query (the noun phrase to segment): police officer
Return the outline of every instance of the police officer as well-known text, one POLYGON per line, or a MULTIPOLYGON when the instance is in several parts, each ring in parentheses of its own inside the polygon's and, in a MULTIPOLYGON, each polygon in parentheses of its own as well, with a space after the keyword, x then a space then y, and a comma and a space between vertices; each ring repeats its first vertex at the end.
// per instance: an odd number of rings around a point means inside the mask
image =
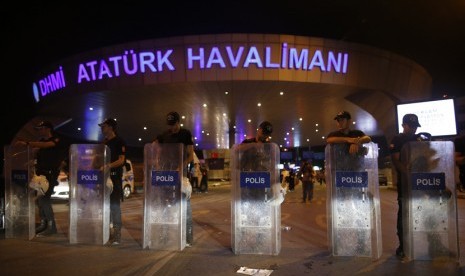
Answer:
POLYGON ((43 196, 38 196, 37 201, 39 212, 39 216, 41 220, 40 224, 36 229, 37 238, 51 235, 57 233, 56 222, 55 224, 54 213, 51 202, 51 196, 54 192, 54 187, 58 185, 58 177, 60 169, 67 158, 68 146, 64 141, 64 139, 55 133, 53 124, 49 121, 43 121, 34 127, 40 137, 40 141, 18 141, 16 144, 28 146, 38 149, 36 156, 35 174, 40 175, 44 175, 49 183, 49 187, 43 196))
POLYGON ((104 140, 103 143, 109 147, 111 156, 110 157, 110 163, 107 165, 110 170, 110 177, 113 183, 113 189, 110 198, 110 214, 113 226, 113 230, 107 245, 111 246, 114 245, 119 245, 121 242, 121 232, 122 224, 120 203, 123 197, 122 186, 123 167, 126 161, 126 142, 116 133, 117 125, 116 119, 108 118, 101 123, 99 125, 104 136, 104 140))

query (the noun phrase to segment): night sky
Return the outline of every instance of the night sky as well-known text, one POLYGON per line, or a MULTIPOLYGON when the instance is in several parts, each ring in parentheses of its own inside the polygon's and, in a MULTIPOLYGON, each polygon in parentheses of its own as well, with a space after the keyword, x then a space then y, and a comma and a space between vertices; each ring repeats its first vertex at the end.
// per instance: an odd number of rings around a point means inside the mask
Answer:
POLYGON ((2 144, 9 144, 17 131, 35 115, 31 84, 35 74, 48 64, 81 52, 120 43, 162 37, 203 34, 230 33, 269 33, 312 36, 365 44, 387 50, 411 59, 425 68, 433 77, 433 99, 439 98, 444 94, 454 97, 465 94, 465 1, 454 0, 430 1, 413 0, 409 1, 344 1, 340 0, 312 1, 284 1, 278 4, 271 1, 187 1, 166 1, 164 5, 152 0, 147 4, 135 4, 136 0, 122 4, 102 4, 94 2, 79 1, 75 4, 70 1, 63 1, 58 4, 35 3, 26 6, 23 2, 10 4, 15 8, 1 10, 2 56, 3 71, 2 84, 2 95, 12 99, 5 99, 2 111, 2 144))

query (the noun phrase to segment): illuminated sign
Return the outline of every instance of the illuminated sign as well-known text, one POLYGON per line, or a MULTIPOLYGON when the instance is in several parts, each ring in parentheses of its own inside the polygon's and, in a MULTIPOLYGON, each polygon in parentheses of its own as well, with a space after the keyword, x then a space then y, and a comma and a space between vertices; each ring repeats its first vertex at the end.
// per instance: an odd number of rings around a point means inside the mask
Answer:
POLYGON ((35 82, 33 85, 33 91, 34 97, 37 103, 40 99, 39 94, 40 92, 40 96, 44 97, 53 92, 61 89, 66 87, 65 77, 64 76, 63 72, 63 68, 60 66, 58 71, 55 72, 49 75, 38 81, 38 86, 35 82))
POLYGON ((457 134, 454 99, 442 99, 444 100, 427 101, 410 103, 400 104, 397 105, 397 116, 399 133, 403 132, 403 117, 405 114, 412 113, 417 115, 421 126, 418 128, 418 132, 425 132, 429 133, 433 136, 448 136, 457 134))
POLYGON ((152 74, 166 72, 198 70, 247 69, 251 68, 260 69, 276 69, 310 71, 317 70, 324 73, 331 73, 346 74, 348 70, 348 63, 349 57, 348 53, 331 51, 324 51, 320 49, 315 49, 290 47, 287 43, 281 43, 280 47, 272 46, 238 46, 186 47, 183 52, 172 48, 166 49, 158 49, 143 51, 125 50, 120 53, 71 64, 66 69, 63 64, 55 72, 48 75, 33 84, 33 91, 36 101, 56 91, 66 88, 67 84, 76 84, 91 83, 97 81, 114 79, 126 76, 133 76, 141 74, 152 74), (76 76, 65 74, 68 70, 76 76), (67 81, 64 76, 69 77, 67 81))

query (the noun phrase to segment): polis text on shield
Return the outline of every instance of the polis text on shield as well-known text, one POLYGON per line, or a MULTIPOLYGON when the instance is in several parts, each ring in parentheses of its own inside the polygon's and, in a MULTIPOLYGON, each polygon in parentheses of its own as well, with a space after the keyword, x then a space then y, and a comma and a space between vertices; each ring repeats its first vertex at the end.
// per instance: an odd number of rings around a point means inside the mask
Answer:
POLYGON ((247 177, 249 178, 245 178, 245 183, 256 184, 264 184, 265 182, 265 178, 261 177, 247 177))
POLYGON ((416 181, 416 185, 431 186, 439 186, 441 184, 441 180, 438 178, 433 177, 431 178, 418 178, 416 181))
POLYGON ((174 181, 174 177, 171 175, 164 175, 166 176, 161 175, 157 175, 155 179, 158 182, 170 182, 174 181))
POLYGON ((342 183, 355 184, 361 184, 363 182, 362 177, 358 176, 351 176, 353 177, 345 176, 347 177, 342 177, 342 183))

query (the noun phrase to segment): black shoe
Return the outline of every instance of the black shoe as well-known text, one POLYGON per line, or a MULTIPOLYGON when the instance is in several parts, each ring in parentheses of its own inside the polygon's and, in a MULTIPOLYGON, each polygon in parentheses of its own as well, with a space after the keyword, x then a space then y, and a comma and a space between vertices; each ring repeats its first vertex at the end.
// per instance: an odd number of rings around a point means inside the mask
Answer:
POLYGON ((113 228, 113 233, 111 234, 109 239, 107 243, 106 242, 106 246, 116 246, 121 244, 121 229, 119 228, 113 228))
POLYGON ((405 256, 406 258, 404 251, 403 253, 403 249, 399 247, 399 248, 396 249, 396 257, 400 259, 401 260, 405 259, 405 256))
POLYGON ((48 221, 46 225, 46 229, 45 230, 41 232, 36 235, 38 237, 43 237, 52 235, 57 233, 57 231, 56 224, 54 220, 50 221, 48 221))
POLYGON ((47 229, 47 221, 44 219, 42 219, 38 227, 36 227, 36 231, 35 229, 36 234, 40 233, 47 229))

